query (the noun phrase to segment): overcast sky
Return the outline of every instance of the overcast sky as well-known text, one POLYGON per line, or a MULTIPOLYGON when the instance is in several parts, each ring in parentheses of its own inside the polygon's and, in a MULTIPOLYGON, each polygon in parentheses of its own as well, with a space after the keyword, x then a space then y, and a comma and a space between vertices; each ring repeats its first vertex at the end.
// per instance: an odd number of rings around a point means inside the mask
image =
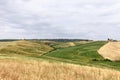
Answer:
POLYGON ((106 38, 120 39, 120 0, 0 0, 0 39, 10 39, 15 38, 19 39, 22 38, 71 38, 90 39, 108 39, 106 38))

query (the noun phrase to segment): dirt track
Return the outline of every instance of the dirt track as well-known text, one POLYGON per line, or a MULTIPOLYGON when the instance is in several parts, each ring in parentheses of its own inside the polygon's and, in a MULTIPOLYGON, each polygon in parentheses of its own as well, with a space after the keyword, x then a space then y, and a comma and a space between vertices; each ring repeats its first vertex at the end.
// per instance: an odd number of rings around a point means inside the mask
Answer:
POLYGON ((102 47, 98 50, 98 53, 106 59, 108 59, 112 61, 120 61, 120 42, 108 42, 107 44, 102 47))

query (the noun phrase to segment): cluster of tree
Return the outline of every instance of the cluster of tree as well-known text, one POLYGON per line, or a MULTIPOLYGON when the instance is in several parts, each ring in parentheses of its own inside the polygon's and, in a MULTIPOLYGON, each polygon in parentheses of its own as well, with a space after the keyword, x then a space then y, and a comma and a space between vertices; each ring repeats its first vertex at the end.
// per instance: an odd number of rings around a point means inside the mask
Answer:
POLYGON ((113 39, 108 38, 108 41, 114 41, 112 42, 116 41, 114 42, 118 41, 113 39))
POLYGON ((0 42, 15 41, 20 40, 28 40, 41 41, 49 41, 62 42, 67 42, 80 41, 91 41, 93 40, 83 39, 1 39, 0 42))
POLYGON ((63 42, 67 42, 80 41, 91 41, 93 40, 83 39, 39 39, 37 40, 46 41, 50 41, 63 42))
POLYGON ((6 42, 13 41, 17 41, 19 39, 0 39, 0 42, 6 42))

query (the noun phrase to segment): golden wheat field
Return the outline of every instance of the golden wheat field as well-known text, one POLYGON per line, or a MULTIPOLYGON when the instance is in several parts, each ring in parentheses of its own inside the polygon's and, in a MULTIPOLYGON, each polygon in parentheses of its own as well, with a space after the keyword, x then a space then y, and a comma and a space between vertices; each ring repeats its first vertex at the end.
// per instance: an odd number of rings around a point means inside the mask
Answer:
POLYGON ((108 59, 112 61, 120 61, 120 42, 109 42, 106 44, 98 50, 98 53, 106 59, 108 59))
POLYGON ((105 69, 101 69, 93 67, 82 66, 70 64, 60 63, 56 63, 44 61, 28 60, 30 61, 26 60, 27 61, 19 60, 15 60, 4 59, 0 60, 0 80, 120 80, 120 72, 118 71, 105 69))

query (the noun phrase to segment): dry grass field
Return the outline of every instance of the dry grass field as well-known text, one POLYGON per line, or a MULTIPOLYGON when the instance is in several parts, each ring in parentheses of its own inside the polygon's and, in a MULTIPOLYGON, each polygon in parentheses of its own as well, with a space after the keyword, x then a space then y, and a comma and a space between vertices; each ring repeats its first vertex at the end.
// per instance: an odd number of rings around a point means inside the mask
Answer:
POLYGON ((55 63, 44 61, 28 60, 30 61, 26 60, 19 60, 5 59, 1 59, 0 62, 0 80, 120 80, 120 72, 118 71, 106 69, 102 69, 93 67, 82 66, 70 64, 59 63, 55 63))
POLYGON ((35 56, 39 56, 43 54, 52 50, 53 50, 53 48, 41 42, 38 43, 31 41, 20 40, 20 41, 6 42, 0 42, 0 55, 11 56, 16 55, 20 55, 35 56))
POLYGON ((102 56, 106 59, 108 59, 112 61, 120 61, 120 42, 108 42, 107 44, 102 47, 98 50, 99 54, 102 56))

